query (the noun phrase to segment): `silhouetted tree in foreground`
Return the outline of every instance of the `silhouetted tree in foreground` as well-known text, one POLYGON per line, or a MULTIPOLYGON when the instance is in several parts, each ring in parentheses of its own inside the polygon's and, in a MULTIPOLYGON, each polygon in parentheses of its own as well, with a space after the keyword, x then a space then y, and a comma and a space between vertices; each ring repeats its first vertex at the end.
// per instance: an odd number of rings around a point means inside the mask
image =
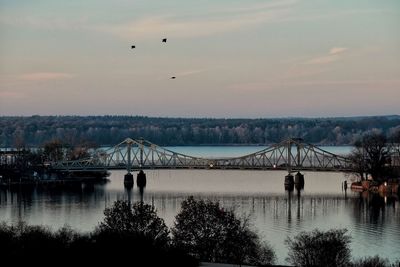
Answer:
POLYGON ((154 207, 150 205, 140 202, 136 203, 131 206, 127 201, 116 201, 111 208, 106 208, 104 212, 105 217, 104 220, 95 231, 92 237, 96 244, 95 251, 106 254, 111 252, 115 255, 122 257, 130 255, 134 256, 131 261, 141 266, 197 266, 198 262, 183 251, 175 248, 171 245, 168 228, 162 219, 158 217, 154 207))
POLYGON ((128 263, 133 266, 175 266, 190 267, 198 266, 198 261, 183 251, 172 247, 168 237, 168 230, 162 219, 158 218, 153 207, 139 203, 132 206, 125 202, 117 201, 113 206, 105 211, 106 218, 94 232, 87 234, 80 234, 67 227, 62 228, 54 233, 46 227, 40 226, 29 226, 23 223, 15 225, 0 224, 0 257, 3 263, 9 262, 15 265, 30 264, 44 266, 81 264, 86 263, 90 266, 98 264, 102 265, 116 266, 128 263))
POLYGON ((122 234, 129 234, 148 239, 152 241, 156 244, 162 247, 167 246, 170 240, 169 237, 169 231, 163 220, 158 217, 154 207, 150 205, 139 202, 135 203, 131 206, 127 201, 116 201, 111 208, 106 208, 104 212, 105 216, 104 221, 101 222, 97 230, 101 233, 108 232, 122 234))
POLYGON ((176 217, 175 227, 172 230, 174 244, 178 247, 192 255, 201 261, 225 263, 245 264, 254 265, 262 265, 273 264, 275 257, 273 250, 266 244, 261 242, 255 232, 250 229, 248 219, 241 220, 237 218, 233 210, 227 210, 221 207, 219 203, 215 202, 200 200, 195 200, 192 196, 182 202, 181 211, 176 217))
POLYGON ((396 263, 391 264, 387 259, 379 257, 380 256, 376 255, 372 257, 368 257, 361 259, 355 260, 351 266, 352 267, 396 267, 400 266, 400 261, 396 263))
POLYGON ((302 266, 313 267, 320 266, 331 267, 350 266, 350 256, 351 252, 349 247, 350 241, 350 236, 346 235, 347 230, 343 229, 335 229, 324 232, 317 229, 310 232, 301 232, 293 238, 288 237, 285 241, 289 251, 287 261, 296 266, 302 266))
MULTIPOLYGON (((83 234, 79 234, 68 227, 64 227, 53 233, 49 228, 41 226, 30 226, 22 222, 10 226, 4 223, 0 224, 0 254, 2 261, 7 262, 11 261, 12 263, 17 265, 21 263, 39 263, 44 264, 49 263, 54 259, 63 259, 68 254, 73 257, 77 256, 77 254, 71 253, 74 246, 76 249, 81 240, 87 240, 89 239, 88 235, 83 234)), ((81 251, 80 248, 75 251, 81 251)))

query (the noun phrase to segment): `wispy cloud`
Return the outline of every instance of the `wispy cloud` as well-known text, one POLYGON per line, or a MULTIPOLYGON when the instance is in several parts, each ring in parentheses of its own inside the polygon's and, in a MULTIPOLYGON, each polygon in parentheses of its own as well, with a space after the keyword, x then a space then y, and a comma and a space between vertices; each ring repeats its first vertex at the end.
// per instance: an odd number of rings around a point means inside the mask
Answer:
POLYGON ((106 33, 115 35, 125 39, 138 38, 143 38, 164 35, 175 37, 185 37, 204 36, 233 31, 266 23, 292 22, 305 21, 313 21, 341 16, 352 16, 355 14, 365 13, 390 12, 390 10, 349 10, 322 15, 318 14, 308 14, 306 15, 296 12, 296 6, 302 2, 299 0, 272 0, 272 1, 249 4, 233 4, 227 7, 217 3, 208 9, 190 10, 184 13, 178 11, 175 13, 142 13, 143 17, 124 21, 116 20, 105 23, 103 19, 95 16, 79 15, 72 17, 59 16, 48 14, 42 16, 34 15, 23 16, 19 17, 12 14, 3 14, 0 17, 0 24, 8 25, 41 30, 61 30, 84 31, 93 31, 106 33))
POLYGON ((343 53, 344 51, 348 50, 348 48, 340 47, 333 47, 332 49, 331 47, 329 54, 332 55, 343 53))
POLYGON ((201 73, 207 71, 207 69, 200 69, 198 70, 192 70, 184 71, 177 73, 177 76, 181 77, 184 76, 188 76, 201 73))
POLYGON ((315 80, 297 81, 293 81, 285 80, 287 81, 277 80, 262 81, 247 83, 239 83, 230 85, 226 88, 229 90, 246 93, 247 92, 275 92, 279 91, 283 89, 294 88, 307 88, 310 86, 340 86, 337 88, 350 88, 346 86, 363 87, 361 86, 376 88, 382 87, 389 88, 397 88, 400 84, 400 80, 392 79, 386 79, 381 80, 315 80))
POLYGON ((21 92, 9 91, 0 91, 0 98, 3 99, 9 99, 11 98, 16 99, 20 99, 26 97, 26 95, 25 94, 21 92))
POLYGON ((273 2, 252 5, 228 7, 215 7, 212 12, 200 11, 196 14, 189 16, 186 14, 158 15, 146 16, 139 19, 122 23, 110 24, 95 27, 96 30, 113 34, 126 39, 135 38, 143 38, 155 36, 166 35, 174 37, 190 37, 205 36, 234 31, 264 23, 281 20, 284 17, 288 17, 298 0, 271 1, 273 2))
POLYGON ((266 91, 273 90, 277 88, 279 88, 279 84, 275 82, 267 81, 258 81, 260 82, 256 82, 242 83, 232 84, 227 87, 227 89, 231 91, 244 93, 260 91, 266 91))
POLYGON ((305 64, 317 65, 324 64, 328 64, 337 61, 341 58, 341 54, 342 54, 349 49, 348 48, 342 47, 334 47, 330 49, 328 55, 320 56, 307 61, 305 64))
POLYGON ((38 72, 36 73, 31 73, 23 74, 18 76, 18 80, 27 81, 48 81, 53 80, 68 79, 74 77, 74 75, 69 73, 51 72, 38 72))
POLYGON ((170 37, 199 37, 218 34, 220 33, 233 31, 247 27, 257 25, 272 19, 279 14, 267 12, 265 13, 258 13, 251 16, 244 16, 239 18, 201 19, 184 20, 177 17, 149 17, 136 21, 118 25, 108 25, 96 28, 101 31, 113 34, 125 39, 138 38, 146 38, 154 36, 162 36, 166 35, 170 37))
POLYGON ((288 83, 286 84, 295 86, 302 85, 369 85, 378 86, 382 85, 387 86, 393 85, 394 86, 399 86, 400 84, 400 80, 392 79, 372 80, 365 79, 361 80, 323 80, 301 81, 296 81, 288 83))
POLYGON ((254 12, 254 11, 258 12, 261 10, 266 10, 266 9, 270 10, 276 8, 286 8, 295 5, 300 1, 298 0, 279 0, 277 1, 267 2, 263 2, 256 4, 237 7, 226 7, 226 6, 219 11, 220 12, 254 12))
POLYGON ((357 15, 369 15, 380 14, 384 13, 389 15, 393 15, 398 13, 397 11, 390 9, 349 9, 347 10, 335 11, 323 13, 319 12, 315 13, 312 12, 308 14, 304 14, 298 13, 296 15, 285 17, 280 20, 282 22, 300 22, 317 21, 324 20, 339 19, 345 17, 349 17, 349 16, 353 17, 357 15))
POLYGON ((31 15, 21 17, 3 14, 0 18, 0 24, 20 27, 27 28, 45 30, 80 30, 89 29, 89 21, 87 17, 67 18, 61 16, 59 17, 51 15, 44 16, 40 17, 39 16, 31 15))
POLYGON ((334 62, 338 60, 339 58, 338 56, 334 55, 327 55, 329 56, 325 56, 314 58, 305 63, 308 64, 315 65, 322 64, 326 64, 334 62))
POLYGON ((56 16, 51 14, 40 16, 34 14, 20 17, 12 15, 3 14, 0 17, 0 24, 43 30, 70 30, 97 31, 109 33, 125 38, 140 37, 146 37, 165 33, 169 36, 174 36, 185 37, 210 35, 222 32, 229 31, 262 23, 271 20, 279 20, 286 17, 291 8, 299 2, 299 0, 273 0, 265 3, 229 5, 230 7, 216 3, 212 7, 205 9, 188 10, 187 12, 177 9, 176 13, 144 13, 141 18, 134 19, 123 21, 109 21, 106 25, 101 18, 75 15, 75 17, 56 16))

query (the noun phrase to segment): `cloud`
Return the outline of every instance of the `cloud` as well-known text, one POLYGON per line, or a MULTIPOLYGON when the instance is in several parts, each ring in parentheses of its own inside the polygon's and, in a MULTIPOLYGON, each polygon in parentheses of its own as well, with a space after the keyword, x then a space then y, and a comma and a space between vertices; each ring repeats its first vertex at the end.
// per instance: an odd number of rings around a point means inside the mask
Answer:
POLYGON ((210 35, 256 25, 268 21, 279 21, 283 18, 288 18, 293 6, 297 4, 300 0, 273 0, 266 2, 262 2, 255 4, 232 4, 228 6, 216 3, 210 8, 191 9, 186 11, 178 9, 172 13, 150 13, 142 14, 143 17, 124 21, 116 20, 105 23, 103 18, 94 16, 80 15, 69 16, 63 15, 58 16, 51 14, 44 14, 40 16, 34 14, 30 14, 25 16, 16 16, 11 13, 0 16, 0 24, 42 30, 59 30, 92 31, 110 33, 124 38, 156 36, 166 34, 169 36, 189 37, 210 35))
POLYGON ((253 5, 249 5, 238 7, 226 7, 222 8, 223 12, 240 12, 259 11, 264 9, 281 8, 285 8, 296 4, 300 1, 298 0, 279 0, 281 1, 276 1, 270 2, 260 3, 253 5))
POLYGON ((233 84, 228 86, 227 89, 232 91, 246 93, 260 91, 268 91, 280 88, 278 83, 273 81, 261 81, 257 82, 241 83, 233 84))
POLYGON ((332 49, 331 47, 329 54, 332 55, 343 53, 344 51, 348 50, 348 48, 340 47, 333 47, 332 49))
POLYGON ((283 74, 280 79, 287 80, 303 78, 307 78, 310 77, 317 76, 320 74, 327 72, 330 68, 325 66, 323 67, 319 66, 318 68, 305 68, 304 65, 300 64, 301 65, 295 65, 291 68, 288 68, 287 73, 283 72, 283 74))
POLYGON ((311 80, 302 81, 276 80, 262 81, 247 83, 237 83, 229 85, 226 89, 239 93, 262 92, 268 92, 272 94, 276 94, 281 91, 281 92, 287 89, 294 88, 301 90, 304 88, 312 88, 316 87, 320 88, 324 86, 339 86, 336 88, 347 88, 342 90, 347 90, 350 88, 372 88, 372 89, 380 87, 381 88, 398 88, 400 85, 400 80, 396 79, 378 80, 316 80, 311 80))
POLYGON ((387 14, 394 14, 392 9, 348 9, 350 10, 335 11, 320 13, 321 12, 315 13, 310 13, 305 15, 299 12, 291 16, 286 17, 279 20, 282 22, 302 22, 317 21, 324 20, 339 19, 345 17, 353 17, 356 15, 370 15, 386 13, 387 14))
POLYGON ((330 49, 328 55, 322 56, 317 57, 307 61, 305 64, 314 65, 320 65, 327 64, 338 61, 343 53, 348 50, 348 48, 342 47, 334 47, 330 49))
POLYGON ((215 7, 212 12, 208 11, 198 11, 198 13, 188 16, 187 14, 181 15, 177 14, 169 15, 156 15, 146 16, 133 21, 127 21, 122 23, 108 24, 94 27, 95 30, 112 34, 125 39, 140 38, 146 38, 156 36, 183 37, 197 37, 213 35, 226 32, 236 31, 245 28, 258 25, 269 22, 280 21, 283 17, 287 17, 291 14, 292 8, 298 1, 296 0, 283 0, 247 6, 238 6, 229 8, 225 7, 215 7))
POLYGON ((362 79, 364 80, 321 80, 301 81, 297 81, 290 83, 287 84, 295 86, 302 85, 361 85, 382 86, 399 86, 400 84, 400 80, 393 79, 371 80, 366 79, 368 80, 362 79))
POLYGON ((178 73, 177 72, 177 76, 179 76, 179 77, 192 75, 200 73, 207 71, 206 69, 202 69, 198 70, 191 70, 185 71, 178 73))
POLYGON ((88 29, 89 21, 87 17, 78 17, 74 18, 58 17, 53 15, 49 16, 40 16, 30 15, 21 17, 3 14, 0 18, 0 24, 20 27, 27 28, 45 30, 83 30, 88 29))
POLYGON ((339 58, 338 56, 334 55, 331 55, 327 56, 319 57, 309 60, 306 64, 316 65, 314 64, 326 64, 337 61, 339 58))
POLYGON ((29 73, 20 75, 18 78, 23 81, 46 81, 55 80, 68 79, 73 77, 74 75, 69 73, 49 72, 39 72, 35 73, 29 73))
POLYGON ((20 99, 26 97, 26 95, 25 94, 21 92, 9 91, 0 91, 0 98, 4 100, 5 99, 9 99, 11 98, 16 99, 20 99))
POLYGON ((138 38, 146 38, 154 36, 163 36, 183 38, 188 37, 199 37, 213 35, 225 32, 234 31, 246 27, 257 25, 273 18, 277 14, 265 13, 259 13, 252 16, 244 16, 240 18, 223 18, 209 19, 205 20, 201 19, 183 20, 176 17, 149 17, 136 21, 118 25, 98 27, 97 30, 113 34, 125 39, 138 38))

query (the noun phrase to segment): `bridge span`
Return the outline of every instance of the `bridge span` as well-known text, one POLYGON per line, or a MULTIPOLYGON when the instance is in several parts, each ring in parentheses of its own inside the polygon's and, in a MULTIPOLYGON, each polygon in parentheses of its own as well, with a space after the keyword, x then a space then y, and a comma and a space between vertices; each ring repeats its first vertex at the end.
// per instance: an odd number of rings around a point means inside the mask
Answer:
POLYGON ((287 139, 279 143, 270 146, 257 152, 237 157, 206 158, 182 154, 162 147, 143 139, 136 139, 127 138, 122 142, 106 150, 95 150, 90 157, 83 159, 71 161, 60 161, 52 163, 51 167, 56 170, 73 172, 80 171, 126 169, 130 174, 131 170, 152 169, 235 169, 258 170, 286 170, 290 173, 296 171, 333 171, 344 172, 352 170, 351 161, 347 158, 343 156, 331 153, 311 144, 305 143, 300 139, 287 139))

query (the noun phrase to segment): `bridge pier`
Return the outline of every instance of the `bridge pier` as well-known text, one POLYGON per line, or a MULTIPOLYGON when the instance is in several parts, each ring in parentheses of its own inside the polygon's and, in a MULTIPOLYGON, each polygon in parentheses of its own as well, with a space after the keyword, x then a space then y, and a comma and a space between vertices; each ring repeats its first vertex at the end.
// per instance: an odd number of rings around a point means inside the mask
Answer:
POLYGON ((140 195, 140 199, 141 203, 143 203, 144 189, 146 186, 146 175, 143 170, 140 170, 137 175, 137 179, 136 181, 139 188, 140 195))
POLYGON ((129 172, 126 175, 125 173, 124 180, 124 186, 128 188, 130 187, 131 188, 133 187, 134 183, 133 175, 129 172))
POLYGON ((128 188, 130 187, 132 188, 134 184, 134 179, 132 174, 131 173, 131 163, 132 165, 131 159, 131 155, 132 141, 130 140, 128 140, 127 144, 127 148, 128 160, 126 168, 127 168, 127 174, 125 174, 124 179, 124 186, 128 188))
POLYGON ((142 171, 144 170, 140 170, 138 174, 137 175, 137 186, 140 188, 146 187, 146 174, 142 171))
POLYGON ((292 191, 293 191, 294 187, 294 179, 293 174, 292 176, 289 172, 289 174, 285 176, 284 184, 285 188, 285 190, 292 191))
POLYGON ((294 183, 296 187, 297 191, 298 190, 304 189, 304 175, 299 172, 297 172, 297 174, 295 176, 294 183))

